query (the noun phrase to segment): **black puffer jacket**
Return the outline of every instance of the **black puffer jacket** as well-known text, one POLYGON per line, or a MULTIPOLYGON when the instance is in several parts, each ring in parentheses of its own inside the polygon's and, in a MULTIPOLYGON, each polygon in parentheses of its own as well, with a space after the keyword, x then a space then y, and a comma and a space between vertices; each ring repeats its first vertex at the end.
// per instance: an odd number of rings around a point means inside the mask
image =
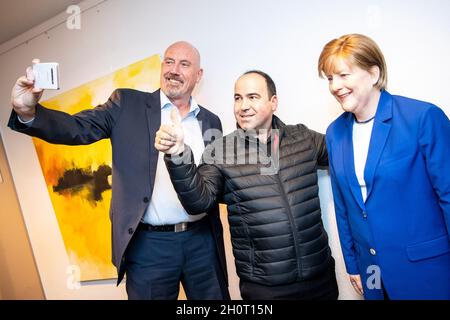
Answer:
POLYGON ((202 163, 198 168, 188 159, 192 159, 191 150, 187 145, 182 157, 183 164, 167 156, 165 160, 173 183, 181 201, 188 213, 198 214, 206 211, 219 201, 228 205, 228 216, 237 274, 242 280, 268 285, 281 285, 312 278, 324 272, 331 262, 331 253, 326 232, 323 227, 318 192, 317 167, 329 165, 324 136, 301 125, 287 126, 274 116, 273 123, 272 142, 258 146, 240 129, 212 143, 204 152, 202 163), (274 174, 264 174, 260 172, 269 166, 253 161, 258 150, 274 150, 274 146, 278 144, 279 140, 279 151, 272 153, 272 159, 279 157, 278 173, 274 174))

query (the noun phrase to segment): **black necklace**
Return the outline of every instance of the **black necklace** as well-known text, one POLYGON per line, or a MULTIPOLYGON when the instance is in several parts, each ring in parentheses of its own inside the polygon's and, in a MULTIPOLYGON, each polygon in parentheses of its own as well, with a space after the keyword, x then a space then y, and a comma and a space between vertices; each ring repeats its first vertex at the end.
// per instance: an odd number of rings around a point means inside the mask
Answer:
POLYGON ((367 123, 371 121, 376 117, 374 116, 364 121, 358 121, 355 115, 353 115, 355 122, 359 124, 363 124, 367 123))

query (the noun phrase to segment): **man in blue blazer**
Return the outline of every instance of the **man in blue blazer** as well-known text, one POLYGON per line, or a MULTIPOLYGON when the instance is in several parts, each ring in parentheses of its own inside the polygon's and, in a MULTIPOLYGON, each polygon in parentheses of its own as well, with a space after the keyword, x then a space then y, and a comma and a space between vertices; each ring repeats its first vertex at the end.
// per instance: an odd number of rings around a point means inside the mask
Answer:
POLYGON ((200 157, 205 146, 211 142, 214 134, 204 135, 212 130, 217 137, 221 135, 221 122, 217 116, 196 103, 191 94, 196 84, 200 81, 203 71, 200 67, 200 55, 192 45, 186 42, 176 42, 166 50, 162 64, 161 77, 161 90, 149 93, 128 89, 116 89, 106 103, 73 115, 45 108, 38 103, 43 91, 34 87, 34 79, 31 69, 27 69, 27 75, 18 79, 12 93, 13 109, 8 126, 17 131, 40 138, 51 143, 73 145, 89 144, 109 137, 112 147, 113 178, 110 214, 112 225, 112 260, 118 271, 118 285, 127 272, 127 291, 129 299, 177 299, 180 280, 189 299, 229 299, 222 229, 218 207, 202 215, 200 219, 194 219, 185 212, 178 199, 170 181, 160 153, 153 146, 155 135, 161 124, 170 122, 170 114, 180 115, 182 124, 190 135, 200 157))
POLYGON ((442 110, 429 103, 392 95, 385 90, 387 81, 386 66, 382 53, 372 39, 358 34, 350 34, 331 41, 324 47, 319 62, 319 72, 327 77, 331 92, 340 103, 345 112, 330 125, 326 134, 337 223, 346 266, 353 286, 368 299, 450 299, 450 161, 450 122, 442 110))

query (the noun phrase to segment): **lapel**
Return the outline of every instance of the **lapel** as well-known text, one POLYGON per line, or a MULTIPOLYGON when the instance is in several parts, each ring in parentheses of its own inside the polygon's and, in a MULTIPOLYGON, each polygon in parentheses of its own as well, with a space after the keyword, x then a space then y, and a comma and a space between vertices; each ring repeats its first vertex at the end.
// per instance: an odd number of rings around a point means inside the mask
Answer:
POLYGON ((353 113, 347 112, 344 117, 346 128, 344 133, 343 142, 343 149, 342 147, 343 158, 342 156, 345 173, 345 176, 350 187, 351 192, 354 198, 363 211, 365 207, 363 200, 359 183, 356 176, 354 164, 354 155, 352 134, 353 128, 353 113))
MULTIPOLYGON (((160 93, 160 89, 148 95, 147 106, 146 113, 148 124, 150 139, 150 149, 151 157, 152 164, 157 162, 158 156, 157 150, 153 147, 153 143, 155 138, 156 132, 159 128, 161 124, 161 110, 160 93)), ((199 106, 200 110, 197 116, 202 133, 202 137, 206 137, 205 132, 209 129, 213 128, 213 124, 212 124, 203 107, 199 106)), ((151 165, 151 172, 156 172, 156 166, 151 165)), ((203 138, 205 146, 212 142, 203 138)))
POLYGON ((367 192, 367 201, 373 188, 374 178, 376 170, 390 132, 391 124, 388 120, 392 119, 392 108, 393 100, 391 95, 386 91, 382 91, 376 114, 372 131, 364 173, 364 178, 366 182, 367 192))
POLYGON ((154 147, 155 136, 161 124, 161 109, 160 94, 160 90, 148 94, 146 113, 146 119, 147 117, 149 139, 150 153, 150 172, 151 190, 150 194, 152 194, 156 173, 157 164, 158 160, 158 151, 154 147))
POLYGON ((200 110, 198 114, 197 115, 197 119, 199 123, 202 133, 202 135, 205 147, 210 143, 213 141, 205 140, 206 139, 204 138, 208 136, 204 134, 207 130, 212 128, 212 125, 210 119, 206 116, 206 112, 204 111, 203 107, 199 106, 200 108, 200 110))
MULTIPOLYGON (((386 91, 382 91, 378 105, 371 136, 366 163, 364 171, 364 178, 366 183, 367 193, 367 201, 373 188, 374 177, 377 166, 391 129, 391 124, 387 122, 392 116, 392 96, 386 91)), ((343 159, 345 171, 345 175, 350 186, 351 191, 354 197, 361 209, 365 210, 365 205, 363 201, 360 187, 356 176, 354 164, 354 156, 352 132, 353 130, 353 113, 347 113, 344 118, 346 127, 343 146, 343 159)))

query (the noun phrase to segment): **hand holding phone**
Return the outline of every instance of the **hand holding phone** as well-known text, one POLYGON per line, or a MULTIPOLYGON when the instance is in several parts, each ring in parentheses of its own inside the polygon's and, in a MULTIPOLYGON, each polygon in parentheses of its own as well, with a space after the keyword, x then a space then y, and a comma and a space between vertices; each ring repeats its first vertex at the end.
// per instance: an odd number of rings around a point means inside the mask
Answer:
POLYGON ((35 80, 34 87, 40 89, 48 89, 59 90, 59 63, 35 63, 32 68, 35 80))
MULTIPOLYGON (((32 65, 26 69, 26 75, 19 77, 13 87, 11 94, 11 103, 14 110, 23 121, 27 121, 33 119, 35 115, 36 105, 41 98, 46 87, 59 88, 58 78, 55 79, 54 75, 58 75, 57 69, 55 73, 55 66, 53 63, 53 84, 51 77, 52 75, 51 70, 49 77, 51 85, 46 85, 45 81, 36 83, 36 79, 41 74, 48 74, 49 65, 44 67, 40 66, 40 59, 32 59, 32 65), (37 85, 41 86, 40 89, 37 85)), ((40 77, 40 79, 45 79, 45 77, 40 77)))

